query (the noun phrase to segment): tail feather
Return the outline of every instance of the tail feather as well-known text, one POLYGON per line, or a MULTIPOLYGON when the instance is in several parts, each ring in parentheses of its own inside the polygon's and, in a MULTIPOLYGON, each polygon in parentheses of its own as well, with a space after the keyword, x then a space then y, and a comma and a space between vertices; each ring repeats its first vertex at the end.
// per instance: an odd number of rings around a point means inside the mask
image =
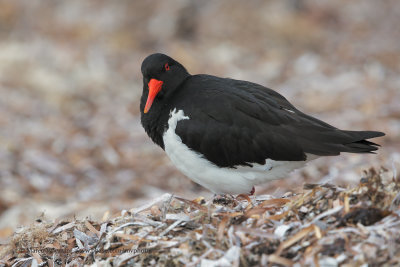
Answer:
POLYGON ((384 136, 385 134, 385 133, 377 131, 341 131, 345 133, 346 133, 356 139, 359 139, 356 141, 361 141, 361 140, 374 138, 384 136))
POLYGON ((383 136, 386 135, 382 132, 372 131, 345 131, 356 139, 360 139, 353 142, 344 145, 350 150, 345 152, 356 153, 374 153, 373 151, 379 150, 378 149, 380 145, 370 141, 366 140, 367 139, 383 136))

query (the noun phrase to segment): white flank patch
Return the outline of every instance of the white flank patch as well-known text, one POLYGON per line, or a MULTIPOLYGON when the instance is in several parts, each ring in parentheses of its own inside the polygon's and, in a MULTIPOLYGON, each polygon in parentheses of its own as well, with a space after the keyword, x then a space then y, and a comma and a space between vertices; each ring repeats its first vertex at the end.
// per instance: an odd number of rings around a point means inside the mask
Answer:
POLYGON ((267 159, 265 165, 253 164, 253 167, 243 166, 237 166, 237 168, 221 168, 207 160, 199 153, 192 150, 182 143, 181 139, 175 132, 177 124, 180 120, 186 120, 191 118, 185 116, 183 110, 176 111, 175 109, 170 112, 170 117, 168 121, 168 129, 163 136, 165 151, 168 156, 179 170, 195 182, 201 185, 215 193, 220 194, 238 194, 243 193, 248 194, 254 185, 261 184, 271 180, 285 178, 287 174, 293 170, 304 166, 306 162, 317 157, 308 157, 307 161, 276 161, 267 159))

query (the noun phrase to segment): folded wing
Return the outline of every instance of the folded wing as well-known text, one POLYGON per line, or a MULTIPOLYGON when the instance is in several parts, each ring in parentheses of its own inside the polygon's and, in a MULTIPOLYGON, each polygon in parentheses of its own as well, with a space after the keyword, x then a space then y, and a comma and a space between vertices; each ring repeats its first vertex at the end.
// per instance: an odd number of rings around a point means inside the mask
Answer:
POLYGON ((266 159, 285 161, 306 161, 306 153, 321 156, 337 155, 341 152, 362 153, 370 153, 376 150, 378 145, 365 139, 383 136, 384 133, 373 131, 343 131, 299 111, 282 96, 273 90, 252 83, 228 79, 223 79, 205 75, 197 78, 196 84, 198 88, 193 88, 190 105, 184 106, 185 114, 191 119, 179 121, 176 132, 188 147, 200 153, 206 158, 218 166, 223 167, 233 167, 239 165, 246 165, 250 166, 254 163, 264 164, 266 159))

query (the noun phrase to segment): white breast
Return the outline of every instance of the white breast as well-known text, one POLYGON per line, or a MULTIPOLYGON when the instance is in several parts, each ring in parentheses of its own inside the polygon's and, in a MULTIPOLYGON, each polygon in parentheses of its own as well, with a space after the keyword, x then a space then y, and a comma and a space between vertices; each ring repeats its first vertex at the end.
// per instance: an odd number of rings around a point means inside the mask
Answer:
MULTIPOLYGON (((182 143, 181 139, 175 132, 177 124, 180 120, 186 120, 191 119, 181 110, 177 111, 175 109, 170 112, 170 117, 168 121, 168 129, 163 136, 165 151, 168 156, 179 170, 195 182, 201 185, 215 193, 220 194, 232 194, 249 193, 254 185, 261 184, 271 180, 283 178, 291 171, 305 165, 306 161, 276 161, 267 159, 265 165, 253 164, 253 167, 243 166, 237 166, 237 168, 221 168, 206 159, 199 153, 192 150, 182 143)), ((316 158, 308 156, 307 161, 316 158)))

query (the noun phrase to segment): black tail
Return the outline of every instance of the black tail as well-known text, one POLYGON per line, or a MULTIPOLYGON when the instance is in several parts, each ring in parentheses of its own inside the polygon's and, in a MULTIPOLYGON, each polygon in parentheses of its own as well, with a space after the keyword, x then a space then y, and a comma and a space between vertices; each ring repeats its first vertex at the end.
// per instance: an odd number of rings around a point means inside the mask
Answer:
POLYGON ((383 132, 373 131, 343 131, 345 132, 353 137, 355 141, 354 141, 350 143, 344 144, 349 150, 348 150, 344 152, 357 153, 374 153, 373 151, 379 150, 378 149, 380 145, 376 144, 365 139, 367 139, 384 136, 385 135, 383 132))

